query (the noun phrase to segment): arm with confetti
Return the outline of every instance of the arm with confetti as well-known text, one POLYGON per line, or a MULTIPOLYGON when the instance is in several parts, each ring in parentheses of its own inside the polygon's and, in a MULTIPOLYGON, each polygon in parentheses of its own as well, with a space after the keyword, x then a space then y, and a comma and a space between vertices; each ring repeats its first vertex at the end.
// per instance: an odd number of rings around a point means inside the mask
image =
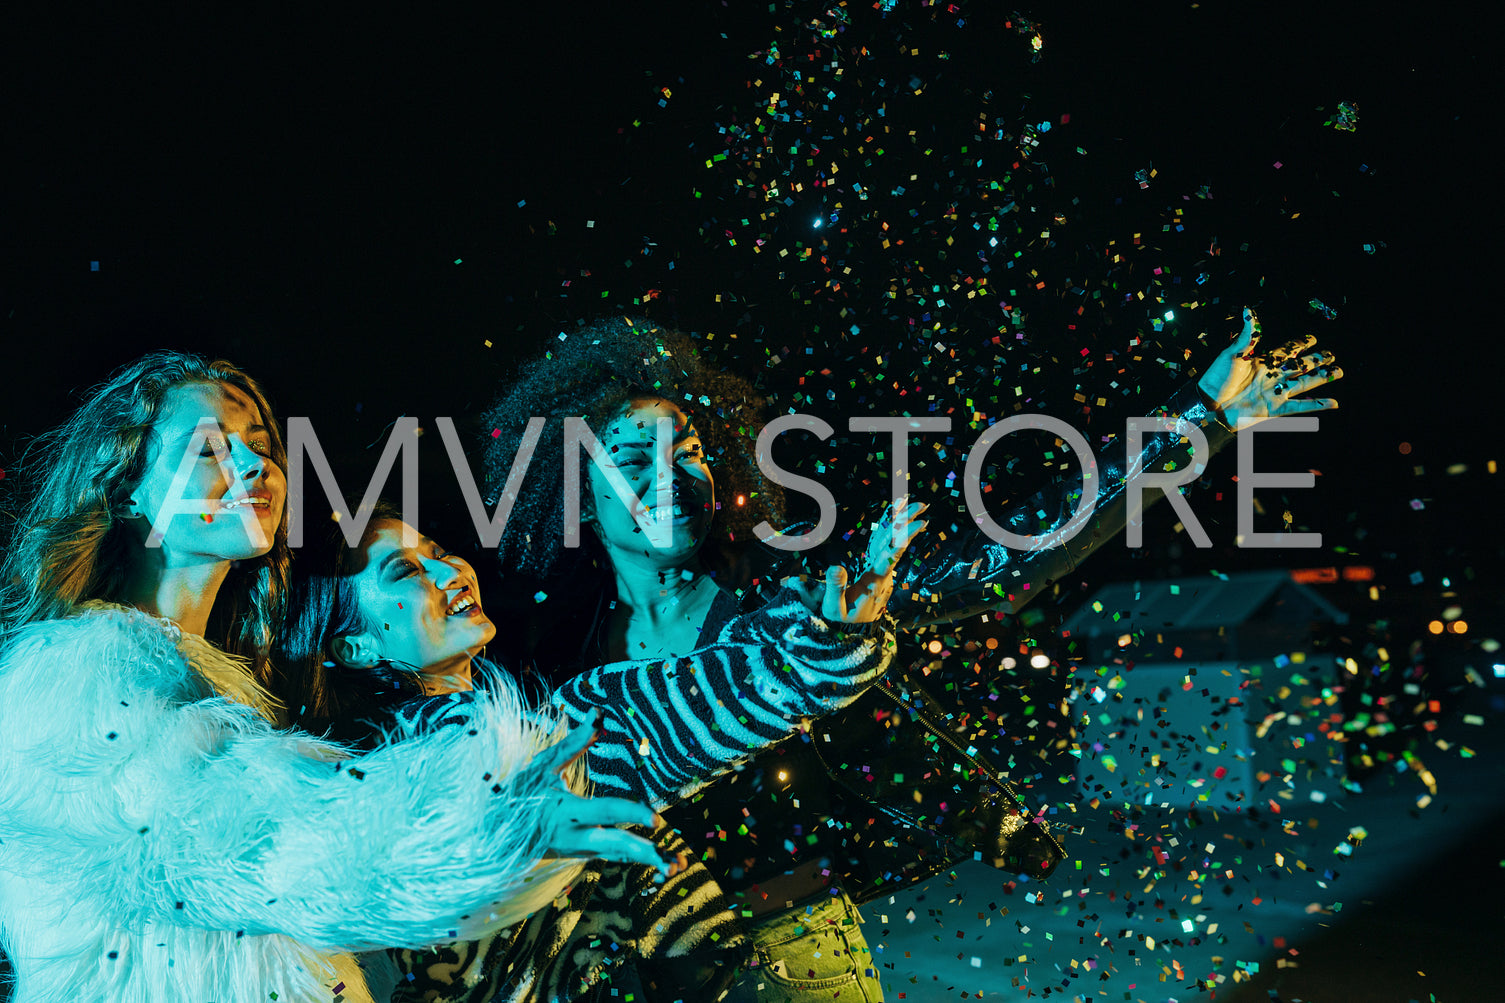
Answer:
POLYGON ((689 795, 738 762, 787 735, 800 718, 828 713, 853 701, 888 668, 894 648, 893 636, 877 618, 883 607, 879 601, 851 614, 834 608, 843 602, 844 575, 830 574, 822 601, 824 618, 815 615, 794 589, 783 589, 764 607, 728 622, 714 643, 676 659, 614 663, 585 673, 562 686, 554 698, 568 716, 581 720, 604 711, 601 736, 590 753, 590 775, 598 792, 646 801, 658 808, 689 795))
POLYGON ((1085 558, 1141 517, 1143 501, 1154 502, 1163 492, 1137 480, 1142 476, 1187 469, 1199 475, 1211 455, 1231 442, 1239 424, 1336 408, 1337 401, 1296 396, 1342 377, 1330 352, 1313 350, 1315 338, 1289 343, 1268 353, 1258 353, 1259 322, 1247 308, 1242 333, 1217 357, 1197 383, 1185 386, 1151 416, 1171 420, 1174 433, 1142 435, 1142 448, 1131 456, 1127 439, 1115 442, 1110 456, 1098 455, 1097 496, 1091 507, 1082 505, 1084 493, 1082 477, 1062 478, 1006 512, 1000 524, 1014 534, 1032 538, 1028 549, 1015 549, 990 537, 978 524, 945 535, 902 568, 890 609, 902 627, 957 621, 990 610, 1018 611, 1047 585, 1074 570, 1085 558))
MULTIPOLYGON (((578 825, 648 824, 652 812, 639 804, 613 817, 583 817, 620 802, 562 797, 559 774, 585 746, 579 734, 553 746, 559 728, 526 715, 515 687, 477 698, 467 727, 393 736, 372 752, 359 756, 300 732, 277 728, 245 704, 214 696, 203 681, 247 671, 244 664, 166 622, 128 608, 101 605, 71 618, 40 622, 12 635, 0 669, 0 897, 18 896, 61 917, 76 903, 98 904, 99 913, 120 915, 120 931, 145 930, 143 942, 183 943, 205 931, 225 931, 226 951, 277 958, 298 950, 345 950, 397 944, 422 945, 482 935, 547 904, 580 870, 580 855, 659 863, 651 844, 623 830, 609 829, 609 840, 585 845, 578 825), (68 700, 41 681, 68 678, 68 700)), ((60 922, 49 957, 94 959, 103 954, 62 938, 115 935, 60 922)), ((27 957, 40 982, 55 968, 39 958, 27 957)))

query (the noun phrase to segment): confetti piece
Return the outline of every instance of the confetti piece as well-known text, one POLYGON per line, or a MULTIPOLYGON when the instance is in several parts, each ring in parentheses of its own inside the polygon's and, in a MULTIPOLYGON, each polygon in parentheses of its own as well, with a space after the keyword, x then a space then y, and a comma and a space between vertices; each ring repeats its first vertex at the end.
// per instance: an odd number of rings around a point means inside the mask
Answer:
POLYGON ((1331 126, 1338 131, 1353 132, 1357 130, 1359 111, 1358 103, 1344 102, 1339 102, 1336 110, 1332 117, 1325 122, 1323 126, 1331 126))

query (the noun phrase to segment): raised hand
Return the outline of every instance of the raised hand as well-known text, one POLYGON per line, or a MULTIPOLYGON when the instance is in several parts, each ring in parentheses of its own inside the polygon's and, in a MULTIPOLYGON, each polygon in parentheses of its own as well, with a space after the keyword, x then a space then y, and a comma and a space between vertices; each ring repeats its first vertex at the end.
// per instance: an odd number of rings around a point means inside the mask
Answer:
POLYGON ((912 502, 907 494, 890 506, 870 530, 864 570, 855 583, 848 584, 849 575, 845 567, 837 565, 828 566, 823 585, 801 578, 796 586, 807 606, 825 620, 852 623, 864 623, 876 620, 884 611, 892 591, 897 566, 907 548, 928 523, 916 518, 928 508, 926 503, 912 502))
POLYGON ((1218 356, 1199 380, 1198 387, 1216 403, 1226 423, 1236 429, 1243 422, 1255 422, 1271 417, 1282 417, 1338 408, 1336 399, 1296 399, 1298 395, 1341 378, 1342 370, 1334 365, 1334 354, 1326 351, 1309 351, 1317 343, 1314 336, 1292 341, 1267 353, 1257 352, 1261 327, 1252 310, 1245 307, 1243 329, 1239 337, 1218 356))
POLYGON ((624 825, 641 825, 651 828, 662 821, 648 806, 627 799, 603 797, 583 797, 570 790, 564 775, 582 756, 599 735, 599 715, 596 725, 578 725, 562 740, 538 755, 526 768, 553 773, 558 779, 557 787, 550 795, 551 801, 541 839, 547 856, 593 858, 654 867, 665 877, 684 869, 685 860, 670 861, 663 858, 652 840, 618 827, 624 825))

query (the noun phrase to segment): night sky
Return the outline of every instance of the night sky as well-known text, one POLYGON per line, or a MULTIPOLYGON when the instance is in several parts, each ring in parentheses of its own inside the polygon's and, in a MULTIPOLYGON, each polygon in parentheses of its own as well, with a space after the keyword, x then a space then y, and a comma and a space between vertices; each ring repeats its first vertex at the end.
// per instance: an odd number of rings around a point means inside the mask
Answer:
MULTIPOLYGON (((969 410, 1004 418, 1022 401, 1099 437, 1163 399, 1228 342, 1244 303, 1260 310, 1267 344, 1315 333, 1346 370, 1319 432, 1261 446, 1262 469, 1320 471, 1315 490, 1265 493, 1267 531, 1289 510, 1294 528, 1324 533, 1321 551, 1253 551, 1234 548, 1233 456, 1218 457, 1190 498, 1216 546, 1195 552, 1164 506, 1152 514, 1143 551, 1106 546, 1058 602, 1110 580, 1274 567, 1370 566, 1375 584, 1333 586, 1326 595, 1356 613, 1354 639, 1388 631, 1399 647, 1445 606, 1462 604, 1476 629, 1437 660, 1483 666, 1477 641, 1505 630, 1499 439, 1498 200, 1499 75, 1485 26, 1442 4, 1386 15, 1371 3, 1054 5, 1017 14, 1000 3, 653 2, 356 9, 337 14, 254 5, 8 11, 0 25, 0 345, 0 489, 16 485, 19 453, 116 366, 156 346, 230 357, 264 382, 282 418, 307 414, 355 494, 398 415, 473 417, 516 363, 587 318, 631 312, 696 333, 723 363, 758 379, 783 405, 827 416, 956 410, 960 460, 969 410)), ((826 455, 844 503, 879 505, 888 490, 857 437, 826 455)), ((442 450, 425 452, 424 513, 456 547, 468 545, 442 450)), ((925 452, 920 491, 936 499, 945 464, 925 452)))

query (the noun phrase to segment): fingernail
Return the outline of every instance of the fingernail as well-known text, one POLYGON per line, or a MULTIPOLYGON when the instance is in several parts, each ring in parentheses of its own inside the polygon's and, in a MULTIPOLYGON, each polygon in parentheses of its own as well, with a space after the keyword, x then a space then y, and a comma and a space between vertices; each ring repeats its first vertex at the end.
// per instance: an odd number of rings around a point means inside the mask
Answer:
POLYGON ((664 819, 659 813, 654 813, 652 817, 652 821, 655 827, 662 827, 666 824, 664 819))

